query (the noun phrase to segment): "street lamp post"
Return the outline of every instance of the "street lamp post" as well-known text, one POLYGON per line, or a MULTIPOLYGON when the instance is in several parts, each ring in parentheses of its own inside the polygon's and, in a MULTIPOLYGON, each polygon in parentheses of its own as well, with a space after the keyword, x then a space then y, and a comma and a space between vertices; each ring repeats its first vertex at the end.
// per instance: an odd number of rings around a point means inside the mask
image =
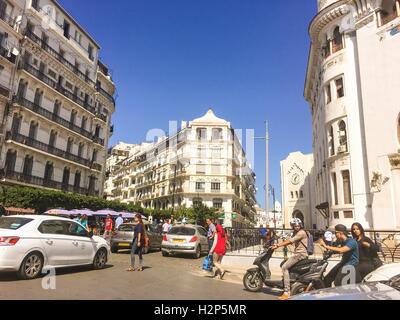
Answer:
POLYGON ((263 137, 256 137, 253 139, 264 140, 265 140, 266 148, 266 152, 265 171, 265 204, 266 212, 268 215, 269 205, 269 194, 268 190, 269 182, 269 131, 268 122, 267 120, 263 123, 265 123, 265 136, 263 137))

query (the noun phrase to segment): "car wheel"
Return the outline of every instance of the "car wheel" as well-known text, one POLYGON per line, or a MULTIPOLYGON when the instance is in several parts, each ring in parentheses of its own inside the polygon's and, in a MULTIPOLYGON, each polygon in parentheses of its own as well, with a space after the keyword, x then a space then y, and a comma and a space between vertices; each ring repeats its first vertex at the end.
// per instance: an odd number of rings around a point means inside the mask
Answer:
POLYGON ((162 255, 165 257, 168 257, 169 255, 169 253, 165 251, 162 251, 162 255))
POLYGON ((107 262, 107 252, 104 248, 100 248, 102 249, 98 250, 93 261, 93 268, 97 270, 99 269, 103 269, 105 266, 107 262))
POLYGON ((194 259, 199 259, 201 256, 201 250, 200 246, 197 246, 195 254, 193 256, 194 259))
POLYGON ((33 252, 26 256, 22 263, 17 275, 19 279, 25 280, 29 280, 37 278, 41 273, 43 268, 44 262, 43 256, 39 253, 37 252, 33 252))
POLYGON ((115 245, 114 244, 111 248, 111 252, 114 253, 118 253, 118 247, 115 245))

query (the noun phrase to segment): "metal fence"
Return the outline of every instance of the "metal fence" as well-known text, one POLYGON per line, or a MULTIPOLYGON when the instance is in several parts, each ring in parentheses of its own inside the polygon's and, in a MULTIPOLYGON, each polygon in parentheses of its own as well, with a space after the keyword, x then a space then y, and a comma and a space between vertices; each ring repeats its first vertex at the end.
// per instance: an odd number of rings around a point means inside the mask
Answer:
MULTIPOLYGON (((250 229, 228 228, 226 229, 228 240, 228 255, 241 256, 256 256, 264 250, 264 245, 280 242, 290 237, 293 231, 292 229, 271 229, 271 239, 269 242, 263 237, 262 237, 260 229, 250 229)), ((386 263, 400 262, 400 230, 367 230, 366 235, 380 247, 379 257, 386 263)), ((307 230, 313 235, 315 242, 324 237, 324 231, 320 230, 307 230)), ((281 255, 289 255, 293 253, 294 247, 289 245, 286 249, 279 249, 281 255)), ((317 244, 315 244, 315 249, 314 256, 317 257, 322 255, 324 249, 317 244)))

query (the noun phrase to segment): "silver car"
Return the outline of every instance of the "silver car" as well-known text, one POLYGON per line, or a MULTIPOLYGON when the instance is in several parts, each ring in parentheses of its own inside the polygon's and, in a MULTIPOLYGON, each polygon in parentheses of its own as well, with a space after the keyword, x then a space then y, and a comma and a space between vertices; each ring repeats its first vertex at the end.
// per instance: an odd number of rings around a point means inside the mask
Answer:
POLYGON ((199 259, 203 253, 205 254, 209 252, 209 249, 207 235, 207 231, 203 226, 184 224, 173 226, 169 232, 163 236, 163 239, 161 247, 163 256, 167 256, 171 254, 181 253, 182 254, 190 254, 194 259, 199 259))
MULTIPOLYGON (((118 228, 113 234, 110 243, 112 253, 117 253, 121 249, 131 249, 134 236, 134 229, 136 224, 132 223, 122 223, 118 228)), ((149 240, 149 246, 144 249, 143 253, 146 254, 150 251, 156 251, 161 249, 162 235, 156 226, 148 223, 144 223, 149 240)))

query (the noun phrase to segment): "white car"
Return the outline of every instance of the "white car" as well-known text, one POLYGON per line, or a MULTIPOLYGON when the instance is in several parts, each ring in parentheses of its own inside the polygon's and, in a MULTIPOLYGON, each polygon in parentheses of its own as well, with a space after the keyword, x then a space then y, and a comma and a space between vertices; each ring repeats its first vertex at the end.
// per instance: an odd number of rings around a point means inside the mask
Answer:
POLYGON ((96 269, 101 269, 105 267, 110 253, 110 248, 105 239, 97 236, 94 236, 85 229, 81 224, 69 219, 58 217, 35 215, 27 215, 25 216, 14 216, 0 217, 0 272, 17 272, 19 279, 33 279, 41 275, 42 270, 48 270, 51 268, 57 268, 74 266, 91 265, 96 269))

